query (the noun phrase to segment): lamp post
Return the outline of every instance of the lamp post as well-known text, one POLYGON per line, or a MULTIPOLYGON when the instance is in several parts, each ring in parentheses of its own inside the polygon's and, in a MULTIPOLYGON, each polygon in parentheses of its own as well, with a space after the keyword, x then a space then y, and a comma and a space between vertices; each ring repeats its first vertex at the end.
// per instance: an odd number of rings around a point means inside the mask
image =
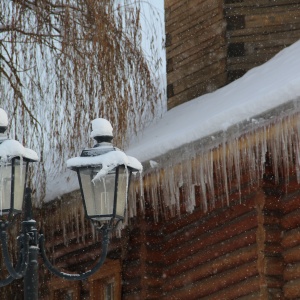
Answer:
MULTIPOLYGON (((93 130, 91 135, 97 142, 93 148, 83 150, 81 156, 67 160, 67 167, 77 172, 86 217, 90 219, 98 231, 102 233, 102 250, 99 260, 91 270, 81 274, 69 274, 56 269, 50 262, 46 255, 44 239, 44 235, 39 233, 32 215, 31 190, 26 187, 26 179, 29 162, 38 161, 36 153, 31 150, 21 147, 19 143, 13 140, 1 139, 0 131, 0 156, 4 154, 5 144, 10 145, 10 150, 15 155, 7 155, 6 162, 0 165, 0 201, 2 205, 1 215, 6 217, 6 221, 0 220, 1 235, 0 235, 5 266, 9 272, 9 276, 0 282, 0 287, 10 284, 14 280, 24 277, 24 300, 33 300, 38 299, 38 255, 40 254, 45 265, 53 274, 68 280, 82 280, 97 272, 104 262, 107 254, 109 239, 109 234, 124 217, 126 208, 128 189, 132 172, 142 171, 142 166, 138 161, 111 145, 112 135, 112 129, 110 123, 103 119, 97 119, 92 122, 93 130), (7 244, 7 228, 12 224, 14 217, 21 212, 23 199, 24 197, 24 218, 20 235, 18 236, 19 248, 19 256, 17 264, 14 268, 9 257, 9 252, 7 244), (18 154, 13 147, 13 144, 18 145, 20 149, 25 149, 26 156, 21 150, 18 154)), ((0 130, 1 132, 1 120, 2 112, 0 108, 0 130)))

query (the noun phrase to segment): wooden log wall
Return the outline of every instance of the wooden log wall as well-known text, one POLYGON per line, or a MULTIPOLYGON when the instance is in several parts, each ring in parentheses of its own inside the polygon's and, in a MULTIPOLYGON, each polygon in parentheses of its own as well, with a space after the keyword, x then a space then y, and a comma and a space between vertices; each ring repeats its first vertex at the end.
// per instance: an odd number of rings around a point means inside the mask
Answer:
POLYGON ((285 266, 283 274, 284 282, 283 290, 285 299, 300 299, 300 187, 298 186, 295 176, 291 178, 287 193, 282 200, 282 206, 283 216, 281 221, 283 230, 282 245, 282 253, 284 261, 284 266, 285 266))
POLYGON ((213 210, 208 215, 204 215, 199 210, 190 215, 185 215, 165 225, 163 233, 165 238, 164 243, 164 272, 163 299, 262 299, 282 299, 283 273, 283 259, 281 253, 280 203, 281 189, 274 189, 274 177, 265 177, 265 183, 263 187, 250 189, 243 195, 243 200, 241 204, 237 203, 230 207, 213 210))
POLYGON ((193 0, 187 1, 175 0, 165 0, 166 28, 167 78, 168 109, 206 93, 212 91, 225 84, 226 80, 225 68, 226 64, 226 54, 225 35, 223 15, 223 5, 222 0, 193 0))
POLYGON ((160 230, 162 224, 155 224, 152 220, 149 222, 142 219, 139 219, 135 226, 130 230, 128 244, 126 247, 126 254, 124 257, 122 278, 123 282, 122 293, 122 299, 126 300, 137 299, 161 299, 163 278, 162 273, 163 259, 162 255, 163 237, 160 230))
MULTIPOLYGON (((291 170, 289 186, 285 187, 285 179, 276 184, 269 164, 262 185, 254 187, 249 184, 249 177, 245 171, 242 177, 242 199, 234 190, 230 191, 230 206, 213 208, 206 214, 198 207, 193 214, 187 214, 183 209, 181 215, 169 220, 161 220, 155 222, 149 204, 144 214, 139 214, 122 233, 121 239, 112 236, 108 258, 120 261, 122 272, 122 299, 128 300, 141 299, 204 299, 209 300, 218 299, 300 299, 300 194, 294 170, 291 170)), ((82 271, 93 263, 100 253, 100 241, 95 243, 92 232, 86 228, 84 240, 81 235, 78 241, 76 220, 68 223, 68 246, 65 245, 65 237, 62 229, 57 228, 48 241, 47 247, 53 254, 56 266, 73 271, 82 271)), ((40 278, 41 291, 40 299, 49 300, 53 279, 45 269, 41 267, 40 278)), ((90 287, 86 281, 79 283, 79 291, 81 299, 90 299, 90 287)), ((48 213, 52 218, 61 213, 60 205, 52 204, 41 216, 48 213)), ((21 288, 14 291, 16 299, 22 299, 21 288)), ((10 295, 6 289, 0 291, 0 295, 10 295)), ((48 227, 46 234, 52 232, 48 227)))
POLYGON ((167 83, 168 109, 204 94, 215 90, 242 76, 249 70, 266 62, 281 50, 300 39, 300 0, 294 0, 190 0, 186 1, 180 0, 165 0, 166 30, 167 83))
POLYGON ((226 32, 228 55, 227 63, 228 83, 240 77, 247 71, 254 67, 264 63, 273 57, 276 53, 300 39, 300 0, 277 0, 273 1, 265 0, 244 0, 240 1, 232 0, 225 0, 224 7, 224 15, 227 25, 226 32))
POLYGON ((198 207, 193 214, 187 214, 183 207, 181 215, 169 220, 160 220, 157 224, 151 217, 151 211, 143 218, 136 220, 136 224, 130 229, 128 244, 123 267, 123 299, 217 299, 283 299, 283 280, 284 264, 281 245, 282 233, 281 221, 282 217, 281 202, 284 188, 274 182, 274 175, 271 171, 271 166, 267 166, 263 184, 255 187, 249 184, 249 175, 244 171, 242 178, 242 184, 243 188, 241 202, 238 194, 232 189, 230 207, 216 207, 205 213, 198 207))

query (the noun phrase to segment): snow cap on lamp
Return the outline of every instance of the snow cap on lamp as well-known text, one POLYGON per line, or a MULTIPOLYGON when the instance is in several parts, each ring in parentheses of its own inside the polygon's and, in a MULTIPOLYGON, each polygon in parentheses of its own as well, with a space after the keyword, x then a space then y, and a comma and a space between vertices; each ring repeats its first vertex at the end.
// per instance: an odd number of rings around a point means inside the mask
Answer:
POLYGON ((6 112, 1 108, 0 109, 0 134, 6 133, 4 132, 7 130, 8 124, 8 117, 6 112))
POLYGON ((104 136, 113 137, 113 129, 111 124, 108 120, 101 118, 97 118, 92 121, 92 128, 91 137, 94 138, 98 136, 104 136))

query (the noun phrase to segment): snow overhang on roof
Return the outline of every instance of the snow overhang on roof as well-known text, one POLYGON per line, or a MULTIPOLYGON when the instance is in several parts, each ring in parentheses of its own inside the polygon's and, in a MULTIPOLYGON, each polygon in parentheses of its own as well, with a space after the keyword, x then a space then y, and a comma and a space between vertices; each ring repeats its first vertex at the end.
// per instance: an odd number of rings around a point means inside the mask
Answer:
POLYGON ((228 85, 213 92, 202 96, 178 106, 169 111, 155 124, 146 128, 142 134, 131 145, 127 153, 135 157, 143 162, 162 155, 185 144, 213 135, 218 132, 226 132, 231 126, 241 124, 266 113, 270 115, 270 111, 286 103, 296 100, 300 97, 300 40, 298 42, 283 50, 266 63, 247 72, 244 76, 228 85))
MULTIPOLYGON (((196 185, 202 186, 203 202, 204 211, 211 204, 207 203, 207 187, 213 191, 213 175, 216 171, 213 166, 217 159, 222 168, 221 173, 227 201, 229 200, 230 173, 233 168, 239 182, 239 162, 244 159, 253 160, 252 170, 254 183, 261 177, 264 171, 265 154, 268 149, 273 149, 278 156, 276 161, 280 162, 279 156, 286 157, 284 164, 289 165, 288 154, 299 153, 300 123, 299 119, 300 104, 300 40, 279 53, 266 63, 247 72, 243 77, 212 93, 202 96, 172 109, 165 114, 163 118, 142 133, 131 146, 127 153, 136 157, 143 162, 145 171, 160 177, 151 181, 152 188, 156 181, 158 190, 160 185, 164 185, 163 199, 170 199, 166 206, 174 206, 179 209, 179 196, 176 188, 187 182, 189 187, 196 185), (178 174, 173 173, 176 165, 178 174), (163 175, 159 173, 163 169, 163 175)), ((187 195, 187 208, 192 211, 195 204, 192 188, 187 195)), ((297 160, 296 167, 299 175, 299 164, 297 160)), ((279 172, 274 170, 275 175, 279 172)))

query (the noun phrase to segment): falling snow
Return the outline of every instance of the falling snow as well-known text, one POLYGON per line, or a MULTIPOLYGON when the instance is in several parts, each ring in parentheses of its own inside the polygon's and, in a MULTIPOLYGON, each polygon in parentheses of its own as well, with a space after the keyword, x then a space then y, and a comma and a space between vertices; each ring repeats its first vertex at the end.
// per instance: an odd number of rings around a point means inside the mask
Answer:
MULTIPOLYGON (((142 161, 144 168, 143 179, 139 173, 135 180, 138 184, 132 184, 128 207, 128 218, 137 215, 137 204, 144 208, 143 187, 139 184, 142 180, 157 217, 159 212, 175 214, 180 212, 180 190, 184 190, 186 211, 193 211, 195 204, 195 188, 200 190, 203 211, 207 210, 220 202, 224 205, 230 203, 230 192, 234 187, 241 195, 241 170, 247 165, 252 184, 258 184, 264 172, 266 152, 268 148, 272 153, 274 172, 277 181, 281 172, 287 174, 295 156, 298 180, 300 180, 299 157, 300 123, 299 119, 300 85, 300 41, 278 53, 273 59, 263 65, 251 70, 238 80, 212 93, 205 95, 183 104, 167 112, 162 119, 139 134, 125 153, 142 161), (221 186, 225 196, 216 195, 215 185, 221 186)), ((51 199, 55 198, 54 192, 68 192, 78 188, 75 174, 66 176, 67 180, 61 180, 52 183, 55 188, 51 190, 51 199)))
POLYGON ((149 196, 156 219, 161 212, 170 215, 180 214, 180 192, 184 192, 186 210, 192 212, 195 207, 195 189, 199 187, 201 195, 201 204, 203 211, 213 208, 217 201, 226 206, 230 201, 230 190, 235 189, 241 196, 241 184, 242 168, 248 170, 252 185, 259 184, 265 170, 265 158, 267 150, 272 153, 273 171, 277 182, 280 174, 285 174, 287 184, 289 179, 288 175, 291 165, 296 165, 297 177, 300 182, 299 164, 300 132, 299 110, 300 96, 300 41, 280 52, 265 64, 249 71, 243 77, 228 85, 212 93, 205 95, 183 104, 167 112, 161 120, 141 133, 128 150, 129 154, 134 156, 144 163, 144 184, 149 196), (216 195, 216 186, 223 191, 223 196, 216 195), (151 161, 156 161, 156 168, 146 167, 153 165, 151 161))

